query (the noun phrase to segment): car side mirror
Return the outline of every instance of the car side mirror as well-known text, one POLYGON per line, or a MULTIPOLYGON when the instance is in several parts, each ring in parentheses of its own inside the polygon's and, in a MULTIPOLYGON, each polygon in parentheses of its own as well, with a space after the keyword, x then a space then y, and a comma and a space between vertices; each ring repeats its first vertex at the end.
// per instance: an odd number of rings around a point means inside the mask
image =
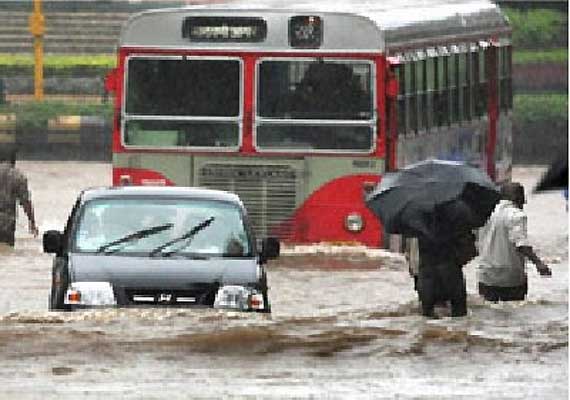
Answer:
POLYGON ((43 251, 46 253, 57 253, 61 252, 63 241, 63 237, 62 233, 56 230, 48 230, 43 235, 43 251))
POLYGON ((280 243, 277 238, 269 237, 271 238, 266 238, 262 240, 261 247, 261 257, 263 261, 279 257, 280 251, 280 243))

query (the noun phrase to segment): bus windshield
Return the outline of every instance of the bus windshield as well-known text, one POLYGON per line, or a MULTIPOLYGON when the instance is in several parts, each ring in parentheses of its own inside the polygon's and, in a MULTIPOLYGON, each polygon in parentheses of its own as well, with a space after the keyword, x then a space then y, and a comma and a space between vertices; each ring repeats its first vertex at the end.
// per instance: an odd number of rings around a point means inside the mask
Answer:
POLYGON ((261 121, 257 130, 257 145, 261 148, 319 149, 326 150, 370 150, 373 143, 373 132, 374 122, 372 84, 372 65, 369 61, 345 60, 300 59, 302 60, 263 60, 259 64, 258 116, 261 121))
POLYGON ((131 57, 128 61, 125 112, 125 128, 124 141, 126 145, 167 147, 172 146, 201 147, 237 147, 239 140, 241 69, 240 61, 236 59, 212 59, 169 57, 165 58, 153 57, 131 57))

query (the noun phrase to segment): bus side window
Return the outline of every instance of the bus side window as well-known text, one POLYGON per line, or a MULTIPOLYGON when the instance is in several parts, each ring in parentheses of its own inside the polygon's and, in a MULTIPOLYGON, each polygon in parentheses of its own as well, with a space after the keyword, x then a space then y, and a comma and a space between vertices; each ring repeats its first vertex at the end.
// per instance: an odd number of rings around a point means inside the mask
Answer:
POLYGON ((472 89, 471 91, 472 83, 472 73, 471 66, 472 68, 471 57, 471 47, 469 44, 463 57, 465 64, 464 75, 465 79, 463 87, 463 119, 466 121, 470 121, 472 118, 472 89))
POLYGON ((499 47, 498 56, 498 60, 499 64, 498 68, 499 74, 498 78, 499 80, 499 86, 500 110, 508 110, 512 108, 511 87, 511 70, 510 66, 511 56, 511 46, 503 46, 499 47))
POLYGON ((466 108, 466 104, 465 100, 467 81, 467 64, 466 59, 467 55, 466 50, 462 45, 457 56, 457 71, 458 85, 457 83, 458 95, 457 99, 458 101, 458 121, 461 123, 467 119, 468 117, 465 112, 466 108))
POLYGON ((405 82, 406 86, 407 108, 407 120, 406 129, 408 133, 414 133, 417 129, 417 101, 416 103, 417 97, 415 91, 415 64, 413 60, 409 58, 407 63, 405 65, 405 82))
POLYGON ((497 71, 497 78, 498 100, 499 110, 502 110, 503 98, 502 88, 503 86, 503 72, 504 74, 503 67, 504 66, 503 59, 503 47, 497 47, 497 67, 496 65, 497 71))
POLYGON ((421 53, 421 58, 416 61, 416 70, 415 68, 416 76, 416 84, 417 106, 417 132, 420 132, 426 129, 426 113, 427 115, 425 104, 426 84, 425 86, 426 64, 425 56, 421 53))
POLYGON ((449 62, 449 79, 450 83, 449 87, 450 103, 450 119, 451 123, 455 123, 459 122, 459 99, 458 80, 458 76, 459 58, 457 52, 451 54, 449 62))
POLYGON ((434 59, 435 80, 434 83, 434 125, 440 127, 447 125, 449 120, 448 113, 447 79, 446 78, 447 60, 448 58, 446 52, 444 52, 441 48, 434 59))
POLYGON ((480 79, 479 71, 480 61, 479 62, 480 54, 479 47, 477 46, 472 53, 471 57, 472 73, 472 89, 473 117, 476 118, 481 116, 480 111, 480 93, 479 89, 480 79))
POLYGON ((398 82, 398 95, 397 99, 398 103, 398 132, 402 135, 406 133, 407 108, 406 107, 407 102, 406 95, 405 64, 401 64, 394 68, 394 72, 397 78, 398 82))
POLYGON ((508 101, 507 106, 509 110, 513 110, 513 101, 512 78, 512 46, 508 46, 507 49, 507 59, 506 63, 508 83, 508 101))
POLYGON ((425 103, 426 125, 428 130, 436 124, 436 119, 434 107, 434 94, 436 78, 437 73, 434 54, 428 52, 428 56, 426 59, 426 69, 425 84, 426 88, 425 99, 426 99, 425 103))
POLYGON ((442 82, 441 99, 443 119, 443 124, 449 126, 451 123, 451 102, 450 89, 451 82, 449 72, 450 71, 449 67, 451 58, 448 49, 444 49, 445 53, 440 59, 442 66, 442 82))
POLYGON ((487 50, 488 44, 486 43, 480 43, 478 54, 478 79, 476 83, 477 87, 477 100, 475 105, 476 107, 476 115, 480 117, 486 115, 487 111, 487 104, 488 94, 487 90, 486 65, 487 50))

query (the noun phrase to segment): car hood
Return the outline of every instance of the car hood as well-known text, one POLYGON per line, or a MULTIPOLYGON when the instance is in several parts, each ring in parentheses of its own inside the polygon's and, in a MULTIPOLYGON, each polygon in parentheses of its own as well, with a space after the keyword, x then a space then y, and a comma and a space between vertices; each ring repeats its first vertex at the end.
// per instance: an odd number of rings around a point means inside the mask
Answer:
POLYGON ((72 281, 109 282, 115 285, 126 287, 165 287, 174 289, 187 287, 193 284, 219 283, 225 285, 243 285, 258 282, 257 260, 253 258, 242 259, 220 258, 213 258, 205 260, 194 260, 182 258, 139 257, 129 256, 82 254, 71 254, 70 259, 70 273, 72 281))

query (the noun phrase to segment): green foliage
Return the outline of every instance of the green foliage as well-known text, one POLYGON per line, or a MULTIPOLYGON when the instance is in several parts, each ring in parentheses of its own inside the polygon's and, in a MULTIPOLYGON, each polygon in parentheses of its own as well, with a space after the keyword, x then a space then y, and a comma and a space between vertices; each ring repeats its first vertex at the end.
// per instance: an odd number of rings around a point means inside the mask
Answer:
POLYGON ((20 104, 9 104, 0 106, 0 114, 8 114, 12 113, 16 114, 17 124, 18 129, 26 130, 29 129, 41 129, 47 127, 48 120, 55 118, 62 115, 99 116, 109 121, 111 120, 113 111, 111 103, 107 104, 91 104, 52 102, 44 101, 46 102, 32 102, 20 104))
POLYGON ((561 124, 567 124, 568 120, 568 94, 543 94, 539 95, 514 95, 514 118, 516 123, 521 125, 543 123, 547 125, 554 123, 561 124))
MULTIPOLYGON (((65 77, 75 76, 79 77, 90 76, 103 76, 116 66, 116 57, 108 55, 46 55, 44 59, 44 76, 48 77, 52 76, 65 77)), ((33 74, 34 68, 34 60, 33 55, 23 54, 0 54, 0 74, 6 77, 28 75, 33 74)))
POLYGON ((553 49, 540 51, 536 50, 520 50, 516 49, 513 53, 513 63, 516 64, 543 63, 568 63, 568 48, 559 48, 557 49, 553 49))
POLYGON ((567 35, 566 26, 568 19, 565 13, 542 9, 525 11, 521 11, 505 8, 502 10, 507 14, 513 30, 513 43, 515 47, 530 48, 536 48, 553 47, 555 43, 559 44, 565 40, 561 36, 567 35))
MULTIPOLYGON (((110 69, 116 66, 116 57, 111 55, 46 55, 44 58, 44 67, 58 69, 63 69, 77 67, 97 67, 110 69)), ((34 65, 34 59, 33 55, 23 54, 0 54, 0 66, 5 66, 12 67, 16 66, 21 67, 30 67, 34 65)))

